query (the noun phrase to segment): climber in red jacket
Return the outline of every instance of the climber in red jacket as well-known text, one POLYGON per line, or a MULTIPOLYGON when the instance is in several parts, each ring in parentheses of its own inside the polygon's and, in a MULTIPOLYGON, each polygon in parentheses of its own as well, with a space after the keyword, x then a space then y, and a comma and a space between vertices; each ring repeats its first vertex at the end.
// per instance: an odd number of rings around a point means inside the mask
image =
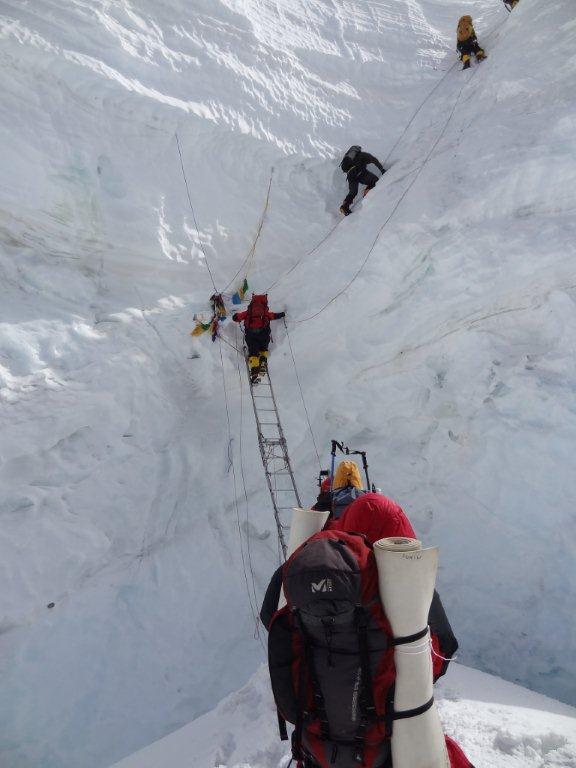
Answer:
POLYGON ((271 312, 268 307, 267 294, 254 294, 246 311, 234 313, 231 318, 236 322, 244 322, 245 339, 249 355, 248 359, 251 381, 256 382, 261 374, 266 373, 267 369, 268 348, 271 337, 270 320, 285 318, 285 312, 271 312))
MULTIPOLYGON (((381 538, 396 537, 416 538, 415 532, 408 518, 400 506, 394 501, 379 493, 368 492, 358 497, 347 506, 339 518, 331 516, 325 525, 325 529, 350 533, 362 533, 372 545, 381 538)), ((428 622, 430 627, 432 644, 432 658, 434 682, 446 672, 451 659, 459 647, 437 592, 435 591, 430 609, 428 622)), ((275 573, 269 585, 261 610, 261 618, 264 624, 268 628, 277 609, 281 586, 282 575, 280 567, 275 573)), ((450 768, 474 768, 456 742, 446 735, 446 744, 450 761, 450 768)), ((297 768, 308 768, 305 760, 303 764, 297 762, 297 768)), ((381 768, 393 768, 388 762, 381 768)), ((310 762, 310 767, 315 768, 314 763, 310 762)))

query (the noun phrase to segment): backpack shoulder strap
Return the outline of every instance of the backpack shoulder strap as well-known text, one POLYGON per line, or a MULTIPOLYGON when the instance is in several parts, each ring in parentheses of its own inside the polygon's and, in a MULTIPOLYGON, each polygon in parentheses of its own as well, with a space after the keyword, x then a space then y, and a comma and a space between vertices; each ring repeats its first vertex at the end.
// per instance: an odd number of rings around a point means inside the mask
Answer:
POLYGON ((314 713, 318 718, 320 723, 321 739, 330 740, 330 729, 325 707, 325 702, 316 672, 313 655, 312 646, 298 610, 293 610, 294 621, 301 638, 304 652, 300 667, 297 717, 292 739, 292 753, 295 760, 302 760, 302 734, 305 715, 311 714, 306 711, 306 694, 307 678, 309 674, 312 688, 314 713))
POLYGON ((361 715, 357 732, 355 738, 355 761, 361 765, 364 765, 365 737, 368 724, 377 718, 373 692, 373 683, 371 670, 367 631, 369 619, 366 610, 363 606, 359 605, 355 607, 355 623, 357 628, 360 660, 361 676, 359 703, 361 715))

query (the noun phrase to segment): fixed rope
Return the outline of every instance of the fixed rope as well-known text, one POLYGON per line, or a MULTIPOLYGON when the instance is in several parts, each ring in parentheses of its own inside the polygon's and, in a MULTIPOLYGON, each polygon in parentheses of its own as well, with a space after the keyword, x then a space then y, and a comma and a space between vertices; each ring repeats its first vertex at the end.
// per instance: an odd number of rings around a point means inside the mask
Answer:
MULTIPOLYGON (((265 291, 268 292, 286 278, 290 274, 301 264, 303 260, 314 254, 331 236, 343 219, 339 219, 313 248, 300 256, 294 264, 285 272, 278 277, 265 291)), ((436 90, 455 66, 459 62, 455 62, 447 71, 421 103, 404 129, 402 133, 388 153, 384 161, 384 166, 388 163, 393 153, 411 126, 417 116, 436 90)))
POLYGON ((299 389, 309 429, 320 470, 322 469, 321 461, 314 434, 308 409, 305 400, 303 390, 300 379, 288 328, 284 317, 284 325, 294 368, 299 389))
MULTIPOLYGON (((294 507, 301 507, 301 501, 292 467, 287 445, 268 367, 260 376, 258 383, 250 383, 249 388, 254 414, 260 453, 267 485, 272 503, 277 530, 283 558, 285 561, 287 554, 287 546, 283 530, 287 528, 282 519, 283 515, 290 512, 294 507)), ((246 357, 246 370, 250 373, 248 360, 246 357)))
POLYGON ((419 113, 446 78, 450 72, 454 69, 458 62, 457 60, 445 73, 438 81, 422 102, 414 113, 410 120, 384 160, 384 166, 388 162, 396 149, 410 128, 419 113))
POLYGON ((294 264, 285 272, 278 277, 266 290, 267 293, 282 281, 297 268, 302 261, 310 256, 318 250, 329 238, 341 222, 341 220, 338 220, 312 249, 300 256, 294 264))
POLYGON ((219 293, 217 288, 207 255, 201 241, 200 232, 196 215, 192 200, 189 186, 186 174, 178 133, 176 132, 175 134, 182 173, 185 185, 189 204, 192 214, 197 236, 199 246, 204 256, 205 261, 215 293, 219 293))
MULTIPOLYGON (((459 64, 458 60, 449 67, 420 104, 405 127, 386 157, 383 164, 386 166, 398 146, 406 134, 425 105, 448 76, 455 68, 459 64)), ((301 264, 303 260, 307 258, 317 251, 329 238, 343 219, 339 219, 329 230, 325 236, 309 251, 300 256, 294 264, 285 272, 278 277, 265 291, 268 292, 279 284, 301 264)), ((501 26, 503 22, 499 22, 491 31, 487 33, 485 37, 490 37, 501 26)))
POLYGON ((374 239, 371 244, 365 257, 356 271, 346 284, 317 311, 307 317, 298 320, 290 321, 292 325, 300 324, 312 320, 322 313, 333 303, 349 289, 362 272, 367 264, 382 233, 420 176, 421 172, 425 168, 435 149, 438 144, 443 137, 453 115, 455 111, 465 84, 463 83, 447 120, 440 134, 429 151, 424 160, 417 170, 416 174, 393 207, 392 210, 379 229, 374 239))
POLYGON ((268 187, 264 207, 254 240, 248 253, 237 272, 224 289, 224 293, 228 290, 244 269, 246 277, 247 276, 252 265, 256 250, 257 245, 262 231, 269 205, 271 189, 273 180, 274 168, 273 166, 271 169, 268 187))
MULTIPOLYGON (((256 592, 254 571, 252 566, 249 535, 248 507, 246 511, 247 521, 246 537, 247 541, 247 555, 252 584, 252 592, 249 584, 246 559, 243 542, 238 501, 238 491, 236 470, 233 453, 233 441, 227 388, 226 382, 224 361, 221 344, 219 349, 228 433, 228 453, 229 467, 232 471, 234 490, 234 502, 239 539, 242 566, 251 615, 254 622, 254 638, 258 639, 264 651, 265 651, 259 628, 258 603, 256 592)), ((198 222, 192 200, 178 135, 176 132, 176 139, 182 173, 198 239, 199 246, 203 254, 215 293, 218 293, 215 281, 207 255, 201 241, 198 222)), ((242 460, 242 422, 241 420, 240 449, 241 472, 246 500, 248 502, 242 460)))
MULTIPOLYGON (((236 514, 236 518, 240 544, 240 549, 243 572, 250 608, 255 628, 255 634, 262 645, 262 640, 259 633, 258 614, 258 607, 257 600, 253 604, 252 596, 248 579, 246 560, 242 538, 242 534, 238 501, 237 484, 237 479, 235 465, 232 454, 230 456, 230 462, 232 473, 234 488, 234 502, 236 514)), ((222 376, 228 432, 228 441, 229 447, 233 439, 232 434, 230 412, 226 385, 224 361, 221 344, 219 347, 222 376)))
MULTIPOLYGON (((454 114, 465 86, 470 83, 471 79, 463 82, 459 89, 457 97, 445 123, 438 137, 427 154, 423 162, 418 168, 416 174, 403 193, 382 225, 379 229, 364 259, 359 267, 344 287, 340 290, 318 310, 309 316, 299 320, 289 321, 292 325, 300 324, 313 319, 319 315, 347 291, 360 275, 368 262, 382 233, 420 176, 421 172, 425 168, 439 143, 444 136, 454 114)), ((504 22, 500 22, 485 37, 491 37, 504 22)))
MULTIPOLYGON (((251 547, 250 540, 250 530, 249 503, 243 458, 243 415, 244 411, 243 404, 244 395, 243 384, 240 361, 241 356, 244 357, 238 346, 238 329, 236 329, 236 363, 238 374, 240 390, 240 414, 239 437, 239 460, 241 477, 245 502, 245 512, 247 552, 248 564, 251 576, 253 595, 256 607, 258 604, 258 599, 256 593, 254 568, 253 568, 251 547)), ((258 621, 256 624, 255 634, 260 640, 260 626, 258 621)))

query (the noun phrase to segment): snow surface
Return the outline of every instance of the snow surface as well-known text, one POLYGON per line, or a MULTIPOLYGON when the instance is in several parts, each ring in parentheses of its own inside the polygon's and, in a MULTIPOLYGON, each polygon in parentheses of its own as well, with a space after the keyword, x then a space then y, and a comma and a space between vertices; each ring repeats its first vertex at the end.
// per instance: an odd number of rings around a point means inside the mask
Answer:
MULTIPOLYGON (((449 682, 441 682, 436 686, 438 705, 447 732, 458 740, 476 766, 497 766, 501 768, 539 768, 557 766, 572 768, 576 765, 576 731, 574 724, 576 709, 483 673, 454 664, 449 674, 449 682)), ((215 710, 136 754, 121 761, 111 768, 235 768, 287 768, 289 758, 286 743, 279 742, 273 699, 271 695, 267 670, 263 666, 242 689, 223 700, 215 710)))
MULTIPOLYGON (((231 347, 188 338, 195 312, 206 310, 212 288, 206 258, 221 291, 241 267, 255 235, 273 167, 270 205, 249 280, 256 291, 269 288, 273 309, 287 308, 291 339, 323 465, 332 436, 368 450, 374 481, 407 510, 421 538, 441 546, 440 590, 462 646, 461 661, 566 701, 575 702, 575 355, 576 23, 573 0, 523 0, 510 16, 497 0, 137 0, 5 0, 0 4, 2 172, 0 192, 0 578, 0 764, 6 768, 102 768, 207 712, 247 680, 266 656, 255 612, 278 553, 241 363, 231 347), (380 184, 311 256, 306 254, 334 227, 345 184, 336 162, 348 145, 357 142, 394 165, 380 184), (462 74, 453 54, 455 20, 468 9, 490 58, 462 74), (199 231, 189 208, 175 136, 179 138, 199 231), (369 257, 350 289, 308 321, 348 284, 369 257), (231 423, 230 440, 222 387, 223 364, 231 423), (433 87, 435 92, 404 130, 433 87)), ((317 467, 283 326, 278 327, 270 366, 301 494, 312 501, 317 467)), ((529 744, 535 727, 516 723, 509 754, 529 744)), ((497 737, 495 718, 483 720, 487 740, 497 737)), ((491 765, 510 765, 502 749, 491 765)), ((476 701, 472 684, 462 698, 476 701)), ((239 342, 231 328, 224 339, 239 342)))

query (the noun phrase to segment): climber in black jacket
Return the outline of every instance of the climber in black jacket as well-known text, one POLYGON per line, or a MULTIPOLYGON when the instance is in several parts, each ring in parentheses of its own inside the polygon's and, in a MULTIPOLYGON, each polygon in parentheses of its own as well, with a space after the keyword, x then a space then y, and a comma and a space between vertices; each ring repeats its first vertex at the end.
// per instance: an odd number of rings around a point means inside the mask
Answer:
POLYGON ((381 174, 385 174, 385 169, 377 158, 369 153, 362 151, 360 146, 353 146, 348 151, 344 157, 340 165, 341 169, 347 174, 347 179, 349 186, 349 192, 339 210, 347 216, 351 213, 350 206, 357 194, 359 184, 365 184, 366 188, 363 195, 365 195, 374 187, 379 178, 373 173, 367 170, 368 165, 373 164, 380 170, 381 174))

